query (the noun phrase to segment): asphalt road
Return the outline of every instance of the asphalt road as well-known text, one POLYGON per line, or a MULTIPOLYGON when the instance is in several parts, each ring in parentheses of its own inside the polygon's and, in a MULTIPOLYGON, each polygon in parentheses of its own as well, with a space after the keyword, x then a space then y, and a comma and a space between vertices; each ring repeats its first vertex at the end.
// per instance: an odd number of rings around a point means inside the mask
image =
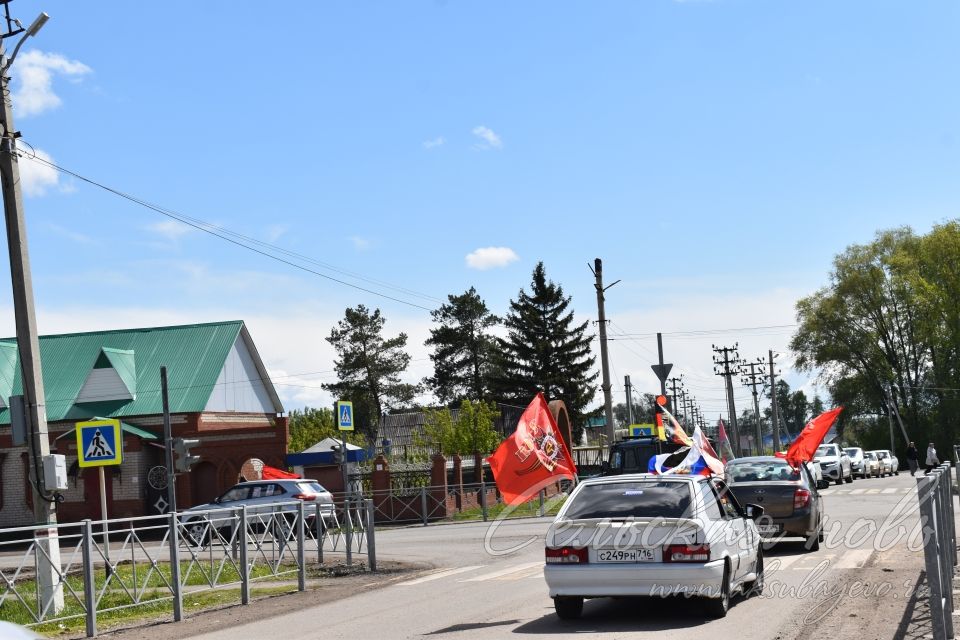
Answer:
MULTIPOLYGON (((576 635, 688 640, 692 636, 754 640, 812 635, 839 589, 846 589, 867 566, 883 565, 884 555, 902 550, 917 525, 915 482, 906 472, 897 477, 864 480, 823 490, 828 518, 827 540, 818 552, 806 552, 801 542, 780 542, 767 551, 767 587, 763 596, 748 599, 736 598, 726 619, 706 620, 696 603, 680 599, 588 600, 581 620, 564 622, 556 618, 542 575, 544 533, 550 520, 546 519, 417 527, 377 533, 379 556, 398 560, 430 562, 437 568, 342 600, 194 637, 198 640, 233 640, 243 638, 295 637, 301 639, 412 638, 426 636, 464 640, 532 636, 550 638, 576 635)), ((891 592, 884 596, 894 607, 901 598, 896 576, 890 575, 891 592)))

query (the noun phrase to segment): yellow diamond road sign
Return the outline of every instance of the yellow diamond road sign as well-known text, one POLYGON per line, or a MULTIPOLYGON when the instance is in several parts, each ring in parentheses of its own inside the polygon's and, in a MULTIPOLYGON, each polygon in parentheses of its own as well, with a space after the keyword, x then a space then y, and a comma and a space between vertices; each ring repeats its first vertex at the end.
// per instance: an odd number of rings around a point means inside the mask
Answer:
POLYGON ((78 464, 81 467, 87 467, 117 465, 122 463, 122 438, 120 420, 106 419, 76 423, 76 429, 78 464))

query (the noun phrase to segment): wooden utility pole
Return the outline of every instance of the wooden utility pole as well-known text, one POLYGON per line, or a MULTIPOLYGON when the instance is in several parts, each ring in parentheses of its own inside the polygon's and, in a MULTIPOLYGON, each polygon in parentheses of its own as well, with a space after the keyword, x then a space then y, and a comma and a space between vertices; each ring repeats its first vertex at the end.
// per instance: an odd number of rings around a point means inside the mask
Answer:
POLYGON ((731 347, 719 347, 712 345, 714 353, 715 374, 725 378, 727 395, 728 415, 734 438, 733 449, 736 456, 741 457, 742 453, 732 383, 732 376, 739 372, 739 356, 737 352, 738 343, 731 347))
POLYGON ((599 332, 601 357, 602 389, 604 397, 604 406, 605 426, 604 431, 608 445, 612 445, 614 438, 614 426, 613 421, 611 385, 609 369, 607 341, 607 329, 606 325, 604 292, 619 282, 618 280, 604 288, 602 274, 602 262, 601 258, 596 258, 591 269, 595 278, 595 286, 597 295, 599 332))

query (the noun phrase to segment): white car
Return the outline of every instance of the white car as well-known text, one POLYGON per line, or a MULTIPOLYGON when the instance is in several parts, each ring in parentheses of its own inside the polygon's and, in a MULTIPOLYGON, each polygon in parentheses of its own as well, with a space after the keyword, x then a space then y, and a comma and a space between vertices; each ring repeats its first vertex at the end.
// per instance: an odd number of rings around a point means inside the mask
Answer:
POLYGON ((715 618, 727 615, 732 593, 759 593, 763 587, 763 559, 760 536, 754 520, 762 517, 763 510, 754 504, 742 509, 722 479, 714 477, 635 474, 596 478, 579 483, 546 533, 544 576, 558 616, 563 619, 579 618, 585 598, 683 595, 702 597, 708 614, 715 618))
POLYGON ((835 481, 838 485, 844 482, 853 482, 853 475, 850 458, 837 444, 822 444, 818 448, 815 454, 815 462, 820 463, 824 478, 835 481))
POLYGON ((880 477, 887 475, 893 475, 895 472, 898 473, 898 469, 894 467, 894 459, 889 450, 876 450, 872 453, 875 453, 879 461, 879 473, 880 477))
POLYGON ((853 475, 865 479, 868 474, 864 451, 858 447, 848 447, 843 450, 847 454, 851 461, 851 467, 853 475))
POLYGON ((818 489, 823 489, 829 487, 829 481, 824 479, 822 470, 819 462, 813 461, 808 461, 806 465, 818 489))
POLYGON ((876 451, 866 451, 864 455, 866 474, 869 476, 880 477, 883 465, 876 451))

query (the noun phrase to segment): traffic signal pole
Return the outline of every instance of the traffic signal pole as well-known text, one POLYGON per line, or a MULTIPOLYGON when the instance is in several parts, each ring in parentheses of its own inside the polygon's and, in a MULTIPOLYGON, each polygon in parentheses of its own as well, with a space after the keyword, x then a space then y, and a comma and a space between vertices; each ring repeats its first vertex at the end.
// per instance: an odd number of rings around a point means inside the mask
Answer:
POLYGON ((177 510, 175 485, 176 479, 173 456, 173 443, 171 421, 169 408, 167 374, 166 366, 162 366, 160 371, 161 373, 161 385, 164 435, 165 441, 165 460, 167 471, 167 498, 169 505, 169 512, 174 514, 177 510))

